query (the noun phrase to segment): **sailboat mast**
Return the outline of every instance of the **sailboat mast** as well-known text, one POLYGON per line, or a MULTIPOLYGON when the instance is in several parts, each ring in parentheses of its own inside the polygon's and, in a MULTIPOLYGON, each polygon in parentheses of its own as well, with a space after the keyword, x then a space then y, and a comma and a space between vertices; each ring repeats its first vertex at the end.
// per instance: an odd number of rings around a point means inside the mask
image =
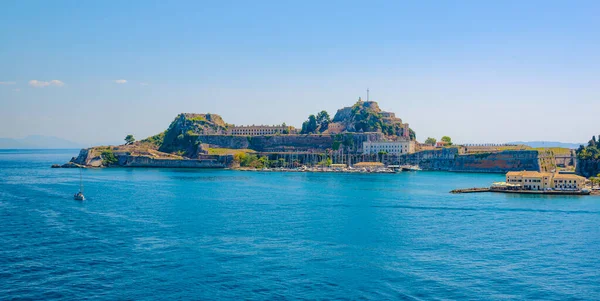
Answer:
POLYGON ((83 193, 83 189, 82 178, 82 171, 80 168, 80 192, 83 193))

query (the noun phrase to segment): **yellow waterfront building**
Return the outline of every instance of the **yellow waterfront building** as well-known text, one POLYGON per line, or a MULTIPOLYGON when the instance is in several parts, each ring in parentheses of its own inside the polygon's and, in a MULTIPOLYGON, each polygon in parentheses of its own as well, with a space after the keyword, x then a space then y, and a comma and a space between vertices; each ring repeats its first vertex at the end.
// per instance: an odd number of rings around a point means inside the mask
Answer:
POLYGON ((549 173, 533 171, 514 171, 506 173, 506 183, 514 185, 520 185, 523 189, 532 190, 559 189, 574 189, 579 190, 583 188, 586 178, 572 174, 549 173))
POLYGON ((571 174, 555 174, 553 181, 553 188, 560 189, 582 189, 586 181, 586 178, 577 175, 571 174))

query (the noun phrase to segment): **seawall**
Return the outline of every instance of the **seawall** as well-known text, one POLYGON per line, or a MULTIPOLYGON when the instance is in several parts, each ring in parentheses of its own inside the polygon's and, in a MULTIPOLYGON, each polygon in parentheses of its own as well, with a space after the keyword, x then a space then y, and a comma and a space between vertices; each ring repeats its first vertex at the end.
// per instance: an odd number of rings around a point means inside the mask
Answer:
POLYGON ((160 159, 143 156, 118 156, 118 166, 125 167, 142 167, 165 168, 225 168, 229 166, 233 160, 232 156, 210 156, 210 158, 188 159, 160 159))

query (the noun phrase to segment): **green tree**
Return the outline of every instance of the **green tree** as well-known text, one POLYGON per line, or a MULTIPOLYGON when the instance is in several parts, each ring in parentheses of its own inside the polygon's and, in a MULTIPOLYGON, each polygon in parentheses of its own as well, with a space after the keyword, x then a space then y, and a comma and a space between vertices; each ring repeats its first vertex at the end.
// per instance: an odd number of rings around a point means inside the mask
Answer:
POLYGON ((588 143, 588 147, 597 147, 598 144, 595 136, 592 136, 592 138, 588 143))
POLYGON ((134 143, 136 141, 133 135, 131 134, 130 134, 126 136, 124 140, 126 141, 125 145, 129 145, 134 143))
POLYGON ((331 166, 332 164, 332 159, 328 157, 318 163, 318 165, 325 166, 331 166))
POLYGON ((591 182, 591 186, 593 190, 595 184, 599 186, 600 186, 600 174, 599 174, 595 177, 590 177, 589 179, 591 182))
POLYGON ((435 145, 437 141, 435 138, 429 137, 425 140, 424 144, 425 143, 426 144, 435 145))
POLYGON ((332 149, 335 151, 339 150, 341 143, 341 141, 334 141, 332 145, 332 149))
POLYGON ((326 130, 327 130, 329 123, 331 122, 329 114, 324 110, 320 112, 319 112, 316 117, 316 122, 319 129, 319 132, 323 132, 326 130))
POLYGON ((443 136, 441 139, 441 141, 445 142, 449 145, 452 145, 452 141, 450 137, 448 136, 443 136))
POLYGON ((282 125, 283 129, 282 134, 286 134, 286 135, 290 133, 289 127, 287 126, 285 122, 282 125))
POLYGON ((409 136, 410 140, 416 140, 416 134, 414 130, 410 128, 409 129, 409 136))
POLYGON ((302 127, 301 134, 312 134, 316 133, 318 127, 317 120, 315 116, 315 115, 310 114, 308 120, 303 123, 302 127))

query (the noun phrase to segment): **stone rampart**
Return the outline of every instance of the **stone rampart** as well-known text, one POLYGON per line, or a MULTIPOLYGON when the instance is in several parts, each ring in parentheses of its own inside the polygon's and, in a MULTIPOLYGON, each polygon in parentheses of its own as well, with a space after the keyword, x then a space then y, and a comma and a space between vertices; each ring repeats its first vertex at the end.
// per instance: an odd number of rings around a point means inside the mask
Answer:
MULTIPOLYGON (((212 147, 236 149, 250 149, 262 152, 277 152, 300 151, 323 151, 327 149, 331 149, 336 138, 335 135, 326 134, 316 135, 275 135, 253 136, 213 135, 202 135, 198 137, 199 142, 203 144, 208 144, 212 147)), ((352 152, 362 152, 362 142, 367 141, 375 141, 384 139, 383 134, 379 133, 352 133, 353 147, 352 152)))

